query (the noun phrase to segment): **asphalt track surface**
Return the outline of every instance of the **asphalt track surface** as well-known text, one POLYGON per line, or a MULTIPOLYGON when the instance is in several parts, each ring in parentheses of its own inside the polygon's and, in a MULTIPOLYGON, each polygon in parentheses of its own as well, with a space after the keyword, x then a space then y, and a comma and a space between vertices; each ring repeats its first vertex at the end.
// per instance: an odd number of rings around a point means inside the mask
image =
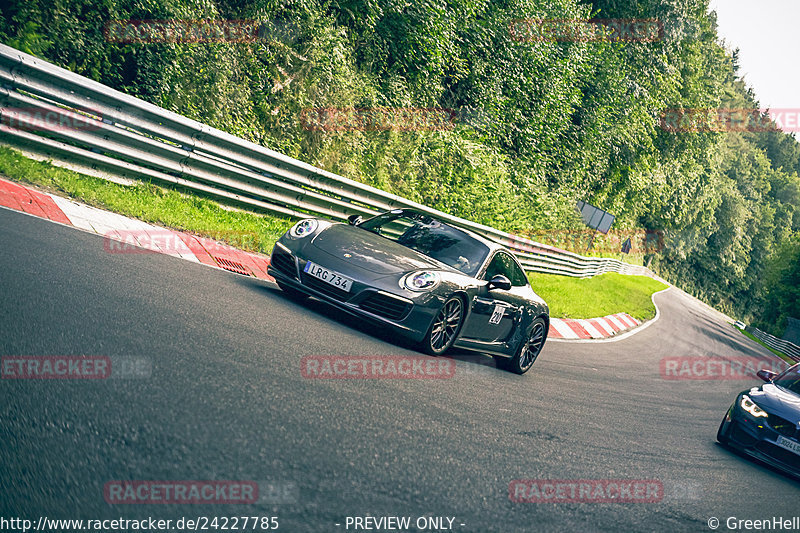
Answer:
POLYGON ((301 305, 288 299, 272 284, 161 255, 106 253, 101 237, 0 208, 0 355, 97 355, 144 358, 153 365, 150 377, 114 380, 0 380, 0 517, 101 518, 279 516, 279 531, 345 531, 346 516, 451 516, 454 531, 709 531, 708 518, 727 518, 755 519, 800 516, 800 483, 714 443, 719 422, 737 392, 757 384, 753 381, 669 381, 660 377, 659 361, 666 356, 771 356, 711 311, 675 289, 656 295, 662 318, 641 333, 615 343, 548 343, 532 370, 522 377, 495 369, 491 358, 458 353, 456 375, 444 380, 320 380, 301 377, 300 359, 309 355, 419 355, 407 347, 313 299, 301 305), (268 480, 296 486, 295 503, 236 505, 111 505, 103 499, 103 486, 110 480, 268 480), (514 503, 509 498, 509 482, 516 479, 608 479, 661 479, 666 490, 660 503, 514 503))

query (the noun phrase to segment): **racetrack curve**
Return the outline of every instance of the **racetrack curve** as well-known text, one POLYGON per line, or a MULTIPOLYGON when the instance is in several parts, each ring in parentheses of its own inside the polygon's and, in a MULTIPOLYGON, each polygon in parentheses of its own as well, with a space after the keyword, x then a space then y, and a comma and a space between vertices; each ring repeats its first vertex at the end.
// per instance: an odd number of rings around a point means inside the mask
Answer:
POLYGON ((522 377, 495 369, 491 358, 457 353, 456 375, 444 380, 307 380, 300 374, 300 358, 310 355, 420 355, 365 325, 313 299, 298 305, 271 284, 162 255, 106 253, 101 237, 0 208, 0 355, 96 355, 145 358, 153 365, 150 377, 120 380, 0 380, 0 517, 90 518, 271 515, 280 517, 280 531, 344 531, 345 516, 455 516, 456 531, 709 531, 707 519, 733 516, 745 519, 798 516, 800 483, 715 444, 716 428, 737 392, 757 384, 755 380, 672 381, 661 379, 659 361, 674 356, 752 356, 772 359, 772 355, 734 330, 719 315, 674 288, 655 296, 662 318, 640 334, 612 343, 548 343, 531 371, 522 377), (297 486, 296 503, 239 505, 110 505, 103 499, 103 485, 110 480, 277 480, 297 486), (661 479, 666 493, 659 503, 515 503, 509 500, 508 484, 514 479, 605 479, 661 479))

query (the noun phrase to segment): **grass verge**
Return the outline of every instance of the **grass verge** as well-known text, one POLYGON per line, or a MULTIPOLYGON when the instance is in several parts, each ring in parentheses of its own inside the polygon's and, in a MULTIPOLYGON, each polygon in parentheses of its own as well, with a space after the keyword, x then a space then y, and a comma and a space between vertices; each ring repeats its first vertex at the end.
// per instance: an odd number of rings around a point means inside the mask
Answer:
POLYGON ((616 313, 624 312, 640 320, 648 320, 654 317, 656 310, 651 298, 652 294, 668 287, 657 280, 644 276, 637 276, 608 273, 590 278, 575 278, 564 276, 535 273, 528 273, 534 291, 548 302, 551 317, 564 318, 594 318, 616 313))
POLYGON ((186 195, 148 183, 125 186, 31 159, 10 148, 0 146, 0 174, 14 181, 30 184, 57 194, 68 196, 83 203, 168 228, 192 233, 224 242, 241 249, 269 254, 275 242, 293 223, 290 219, 273 215, 226 209, 212 200, 186 195))

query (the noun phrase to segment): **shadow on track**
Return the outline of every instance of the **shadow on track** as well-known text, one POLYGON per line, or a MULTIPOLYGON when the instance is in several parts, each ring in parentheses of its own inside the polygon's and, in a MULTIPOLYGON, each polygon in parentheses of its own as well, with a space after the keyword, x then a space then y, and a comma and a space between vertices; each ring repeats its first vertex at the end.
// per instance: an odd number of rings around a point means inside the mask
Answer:
POLYGON ((737 456, 759 470, 764 473, 768 473, 773 477, 782 479, 789 482, 800 489, 800 478, 799 478, 757 458, 735 448, 716 442, 715 443, 717 448, 731 456, 737 456))
MULTIPOLYGON (((362 318, 348 313, 324 301, 311 297, 304 299, 295 298, 284 292, 279 288, 270 286, 264 281, 243 277, 237 277, 237 283, 261 294, 280 299, 303 310, 317 315, 336 323, 344 325, 359 332, 395 346, 414 352, 419 355, 425 355, 417 349, 415 343, 401 336, 394 334, 389 330, 362 318)), ((495 358, 489 355, 453 348, 444 357, 475 366, 475 370, 483 371, 496 372, 502 375, 517 376, 497 368, 495 358)))

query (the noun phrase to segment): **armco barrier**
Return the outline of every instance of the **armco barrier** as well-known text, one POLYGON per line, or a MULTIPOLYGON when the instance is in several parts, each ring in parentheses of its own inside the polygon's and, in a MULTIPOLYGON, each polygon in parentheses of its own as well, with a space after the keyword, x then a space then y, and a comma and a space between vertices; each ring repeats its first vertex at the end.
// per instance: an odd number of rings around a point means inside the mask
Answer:
POLYGON ((650 270, 614 259, 585 257, 438 211, 417 203, 326 171, 120 92, 8 46, 0 44, 0 142, 51 160, 58 164, 75 165, 115 177, 149 181, 213 197, 223 203, 295 217, 315 215, 342 221, 352 214, 371 215, 390 209, 410 207, 442 218, 513 249, 526 270, 580 277, 588 277, 607 272, 647 275, 650 270))
POLYGON ((788 356, 795 361, 800 362, 800 347, 788 341, 776 337, 757 328, 747 326, 745 330, 771 348, 780 352, 788 356))

